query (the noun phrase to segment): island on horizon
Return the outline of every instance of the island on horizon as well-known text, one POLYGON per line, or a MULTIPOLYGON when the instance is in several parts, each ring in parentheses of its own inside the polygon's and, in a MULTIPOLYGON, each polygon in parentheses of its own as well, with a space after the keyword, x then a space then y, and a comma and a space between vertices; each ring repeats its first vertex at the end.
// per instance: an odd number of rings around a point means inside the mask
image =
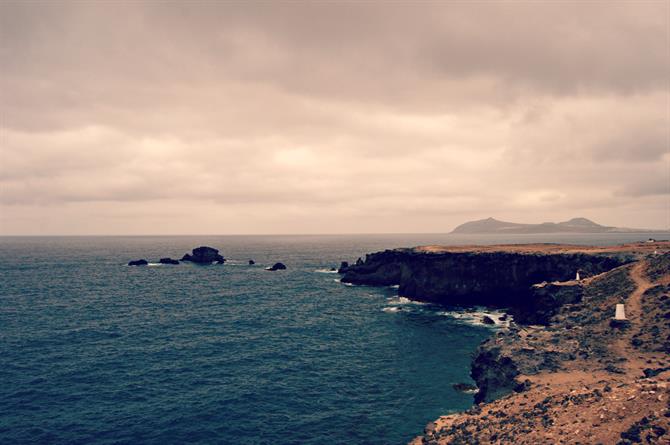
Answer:
POLYGON ((467 222, 459 225, 449 233, 456 234, 537 234, 560 233, 647 233, 665 232, 661 230, 631 228, 626 228, 600 225, 586 218, 578 217, 565 221, 556 223, 552 222, 547 222, 538 224, 515 223, 498 220, 490 216, 489 218, 467 222))

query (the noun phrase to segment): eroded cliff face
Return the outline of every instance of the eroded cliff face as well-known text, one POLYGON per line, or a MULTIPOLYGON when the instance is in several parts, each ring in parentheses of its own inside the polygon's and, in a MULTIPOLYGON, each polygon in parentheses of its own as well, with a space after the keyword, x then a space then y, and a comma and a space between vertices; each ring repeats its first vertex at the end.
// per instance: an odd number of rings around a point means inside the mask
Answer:
POLYGON ((525 307, 533 300, 532 284, 545 282, 573 280, 578 270, 582 278, 605 272, 633 260, 627 257, 586 254, 531 254, 508 252, 481 252, 435 253, 419 252, 412 249, 397 249, 367 255, 364 263, 343 269, 342 281, 354 284, 379 285, 399 285, 399 294, 416 300, 448 305, 483 305, 501 307, 525 307))
MULTIPOLYGON (((549 325, 552 319, 563 313, 563 319, 568 320, 565 329, 577 315, 571 311, 583 307, 586 286, 583 281, 573 281, 578 271, 581 278, 588 278, 612 270, 635 260, 635 256, 622 254, 611 255, 576 253, 549 253, 487 252, 475 251, 434 253, 412 249, 395 249, 367 255, 364 261, 341 269, 342 281, 355 284, 376 285, 399 285, 399 294, 412 299, 440 304, 465 306, 482 305, 508 308, 518 325, 549 325)), ((594 355, 598 352, 589 346, 581 348, 576 340, 552 338, 549 347, 538 345, 539 327, 513 325, 509 330, 499 332, 479 347, 472 362, 471 375, 479 389, 474 402, 489 402, 513 391, 522 391, 526 381, 519 381, 519 375, 534 375, 539 372, 559 369, 559 363, 574 360, 578 354, 594 355)), ((619 289, 624 287, 619 279, 612 278, 604 281, 619 289)), ((589 295, 598 287, 589 289, 589 295)))

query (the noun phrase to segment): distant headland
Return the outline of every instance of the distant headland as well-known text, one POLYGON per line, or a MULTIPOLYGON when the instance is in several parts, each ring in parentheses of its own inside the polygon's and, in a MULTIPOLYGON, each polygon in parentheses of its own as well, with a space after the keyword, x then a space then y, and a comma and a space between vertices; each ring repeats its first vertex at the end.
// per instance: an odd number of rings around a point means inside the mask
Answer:
POLYGON ((624 228, 600 225, 588 219, 580 217, 557 223, 551 222, 547 222, 539 224, 530 224, 507 222, 498 220, 490 217, 491 218, 467 222, 456 227, 451 233, 456 234, 532 234, 555 233, 643 233, 663 232, 656 230, 629 228, 624 228))

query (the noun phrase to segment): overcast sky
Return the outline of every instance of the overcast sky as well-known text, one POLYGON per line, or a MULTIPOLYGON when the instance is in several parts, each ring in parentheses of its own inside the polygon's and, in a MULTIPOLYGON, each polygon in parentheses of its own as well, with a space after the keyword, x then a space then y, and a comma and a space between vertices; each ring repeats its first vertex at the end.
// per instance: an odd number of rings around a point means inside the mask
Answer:
POLYGON ((581 216, 609 225, 667 229, 670 225, 670 1, 490 2, 342 2, 86 1, 1 1, 0 8, 0 234, 166 234, 446 232, 464 221, 492 216, 518 222, 558 221, 581 216))

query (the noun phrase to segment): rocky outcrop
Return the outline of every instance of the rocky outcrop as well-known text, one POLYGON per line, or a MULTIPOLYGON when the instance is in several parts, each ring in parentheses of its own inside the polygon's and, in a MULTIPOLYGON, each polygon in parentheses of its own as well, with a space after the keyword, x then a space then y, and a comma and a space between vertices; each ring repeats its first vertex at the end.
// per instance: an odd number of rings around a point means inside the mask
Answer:
POLYGON ((187 261, 199 264, 213 264, 211 263, 222 264, 226 262, 225 258, 221 255, 220 255, 218 250, 211 247, 202 246, 192 250, 192 254, 186 254, 182 257, 181 261, 187 261))
POLYGON ((265 269, 269 271, 285 270, 286 268, 286 267, 283 263, 279 262, 277 263, 276 263, 272 266, 265 269))
MULTIPOLYGON (((553 254, 506 252, 480 252, 474 251, 434 253, 424 252, 413 249, 396 249, 367 255, 365 261, 358 264, 339 269, 343 276, 341 281, 346 283, 385 286, 399 284, 399 294, 412 299, 448 305, 484 305, 498 307, 524 307, 533 299, 532 285, 540 282, 567 281, 575 277, 575 272, 579 269, 583 277, 594 275, 610 270, 632 260, 623 256, 613 256, 577 253, 565 254, 553 254)), ((558 300, 569 299, 567 293, 554 298, 558 300)))
POLYGON ((255 265, 255 261, 251 259, 248 261, 248 265, 255 265))
POLYGON ((511 312, 516 322, 524 324, 538 324, 545 325, 549 324, 551 317, 557 314, 560 308, 566 304, 572 304, 581 302, 583 295, 583 285, 579 282, 559 282, 555 283, 543 283, 531 286, 526 304, 512 308, 511 312))
POLYGON ((340 266, 337 272, 341 274, 346 272, 346 271, 349 267, 349 263, 346 261, 342 261, 340 266))
POLYGON ((479 390, 475 397, 475 403, 485 402, 489 402, 509 393, 518 385, 516 378, 519 374, 516 364, 509 356, 502 355, 499 347, 491 347, 485 342, 478 350, 474 360, 471 365, 471 376, 476 383, 479 390))
POLYGON ((163 258, 162 257, 159 261, 160 264, 175 265, 176 265, 180 264, 178 260, 167 257, 163 258))
POLYGON ((144 266, 148 265, 148 261, 145 259, 140 259, 138 260, 129 261, 128 266, 144 266))

